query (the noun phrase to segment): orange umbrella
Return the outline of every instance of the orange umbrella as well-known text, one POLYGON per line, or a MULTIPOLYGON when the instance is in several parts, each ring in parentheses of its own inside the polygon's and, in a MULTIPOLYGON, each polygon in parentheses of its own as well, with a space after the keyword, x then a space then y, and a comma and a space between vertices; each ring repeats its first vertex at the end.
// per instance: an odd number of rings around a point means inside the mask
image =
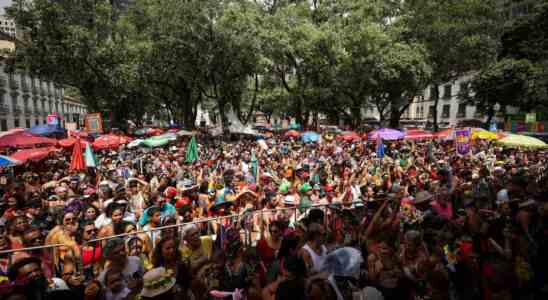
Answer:
POLYGON ((98 149, 96 150, 112 149, 112 150, 116 149, 122 144, 124 144, 124 141, 127 141, 127 139, 123 140, 121 136, 119 136, 112 134, 106 134, 108 135, 103 135, 97 138, 93 143, 93 148, 98 149))
POLYGON ((73 149, 71 160, 70 170, 75 170, 77 171, 86 169, 86 165, 82 153, 82 144, 79 138, 77 138, 75 143, 73 149))
POLYGON ((295 130, 290 130, 285 133, 285 135, 286 137, 295 138, 299 137, 301 134, 301 133, 295 130))

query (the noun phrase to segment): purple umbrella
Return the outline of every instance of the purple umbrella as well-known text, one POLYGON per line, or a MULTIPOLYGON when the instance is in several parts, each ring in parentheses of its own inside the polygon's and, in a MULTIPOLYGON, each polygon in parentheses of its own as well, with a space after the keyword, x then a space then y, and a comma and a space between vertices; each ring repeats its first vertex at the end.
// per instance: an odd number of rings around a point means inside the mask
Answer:
POLYGON ((405 135, 403 132, 394 129, 386 128, 383 128, 370 132, 368 135, 369 140, 376 140, 379 135, 384 140, 395 140, 404 139, 405 135))

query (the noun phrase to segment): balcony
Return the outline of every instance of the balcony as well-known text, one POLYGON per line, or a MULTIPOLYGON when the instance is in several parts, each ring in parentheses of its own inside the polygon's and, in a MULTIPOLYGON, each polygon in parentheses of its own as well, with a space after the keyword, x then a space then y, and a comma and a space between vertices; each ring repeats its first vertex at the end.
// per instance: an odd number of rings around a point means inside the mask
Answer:
POLYGON ((22 113, 22 109, 21 106, 17 105, 16 104, 13 108, 13 113, 17 115, 21 114, 22 113))
POLYGON ((25 93, 29 93, 30 91, 30 89, 27 83, 25 82, 27 81, 22 81, 21 84, 22 91, 25 93))
POLYGON ((44 96, 47 96, 46 90, 42 85, 40 88, 40 94, 44 96))
POLYGON ((39 92, 37 87, 33 85, 31 89, 32 90, 32 94, 37 95, 39 92))

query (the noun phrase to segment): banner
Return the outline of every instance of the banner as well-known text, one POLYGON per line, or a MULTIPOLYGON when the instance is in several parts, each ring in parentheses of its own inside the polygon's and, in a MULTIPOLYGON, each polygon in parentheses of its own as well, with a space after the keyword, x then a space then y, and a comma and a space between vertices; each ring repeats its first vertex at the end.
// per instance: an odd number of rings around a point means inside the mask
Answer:
POLYGON ((91 114, 87 114, 85 117, 85 130, 89 133, 103 133, 103 123, 102 118, 100 113, 93 113, 91 114))
POLYGON ((455 142, 457 154, 461 156, 464 156, 470 153, 471 149, 470 141, 471 136, 471 132, 470 129, 465 129, 463 130, 459 130, 455 131, 455 142))
POLYGON ((77 123, 73 122, 66 122, 65 125, 65 129, 68 131, 76 131, 77 129, 77 123))
POLYGON ((49 114, 47 117, 47 123, 48 125, 52 125, 59 126, 60 124, 60 116, 57 114, 49 114))

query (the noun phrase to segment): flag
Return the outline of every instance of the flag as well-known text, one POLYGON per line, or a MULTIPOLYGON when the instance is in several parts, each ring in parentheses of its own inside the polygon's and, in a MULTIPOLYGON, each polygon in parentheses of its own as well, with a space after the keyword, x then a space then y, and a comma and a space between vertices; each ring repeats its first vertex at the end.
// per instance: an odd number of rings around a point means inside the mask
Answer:
POLYGON ((378 136, 377 134, 377 138, 376 153, 378 158, 384 158, 385 153, 384 149, 384 145, 382 139, 379 134, 378 136))
POLYGON ((79 138, 78 137, 73 147, 73 150, 71 159, 70 170, 77 170, 75 171, 85 170, 86 166, 84 159, 82 155, 81 142, 79 138))
POLYGON ((97 160, 95 155, 91 147, 90 143, 88 143, 86 144, 85 155, 85 163, 87 167, 96 168, 97 166, 97 160))
POLYGON ((254 151, 253 151, 251 156, 252 170, 252 174, 256 184, 260 183, 259 182, 258 173, 258 164, 256 156, 254 151))
POLYGON ((198 160, 198 153, 197 148, 196 139, 195 135, 193 135, 189 144, 188 145, 186 155, 186 162, 188 163, 192 163, 198 160))

